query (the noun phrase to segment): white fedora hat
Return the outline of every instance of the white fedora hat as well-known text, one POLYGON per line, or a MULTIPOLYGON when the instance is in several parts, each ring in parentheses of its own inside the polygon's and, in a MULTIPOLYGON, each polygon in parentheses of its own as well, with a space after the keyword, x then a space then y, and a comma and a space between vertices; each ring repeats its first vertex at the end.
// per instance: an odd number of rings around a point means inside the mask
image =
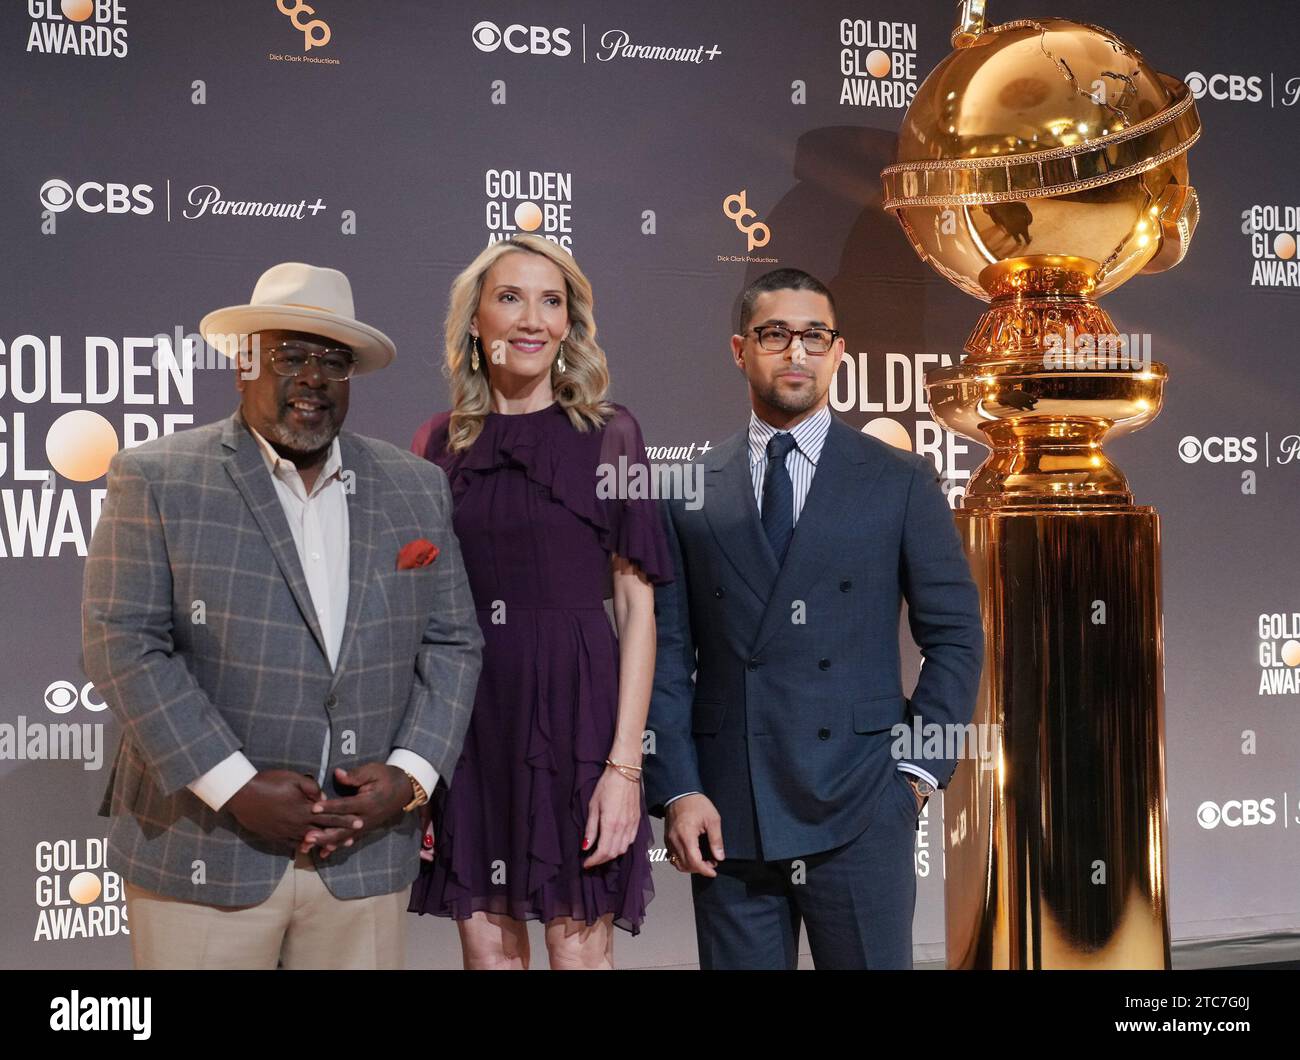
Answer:
POLYGON ((233 359, 252 333, 270 329, 306 332, 332 339, 351 347, 357 358, 356 374, 378 370, 389 364, 395 356, 395 345, 384 333, 355 319, 353 296, 348 278, 341 271, 295 262, 276 264, 265 271, 257 282, 249 304, 225 307, 209 313, 200 322, 200 332, 211 346, 233 359))

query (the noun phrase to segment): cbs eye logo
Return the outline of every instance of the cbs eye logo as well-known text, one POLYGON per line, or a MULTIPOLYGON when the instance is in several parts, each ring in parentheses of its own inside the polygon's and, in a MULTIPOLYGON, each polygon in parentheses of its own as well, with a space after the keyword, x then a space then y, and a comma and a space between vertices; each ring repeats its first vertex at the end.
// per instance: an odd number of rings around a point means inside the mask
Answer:
POLYGON ((1263 97, 1261 77, 1257 76, 1214 74, 1208 76, 1198 71, 1188 72, 1184 79, 1194 99, 1201 99, 1208 95, 1215 100, 1220 100, 1259 102, 1263 97))
POLYGON ((571 54, 572 48, 568 38, 570 30, 564 27, 552 29, 540 26, 509 25, 503 30, 491 21, 485 20, 475 25, 471 31, 471 39, 478 50, 489 54, 504 45, 507 51, 517 54, 549 54, 562 57, 571 54))
POLYGON ((1208 830, 1216 828, 1220 823, 1230 828, 1259 825, 1272 825, 1276 820, 1275 801, 1272 797, 1260 800, 1252 799, 1226 801, 1221 805, 1209 800, 1203 802, 1197 809, 1196 816, 1198 824, 1203 828, 1208 830))
POLYGON ((46 182, 40 189, 40 201, 45 208, 55 212, 62 212, 70 207, 74 200, 74 194, 70 185, 65 181, 58 179, 53 179, 46 182))
POLYGON ((44 690, 44 705, 52 712, 59 715, 67 714, 80 705, 93 712, 100 712, 106 709, 107 703, 101 699, 91 699, 96 694, 92 682, 85 683, 80 689, 73 683, 62 680, 55 680, 44 690))
POLYGON ((1185 436, 1178 444, 1178 455, 1183 462, 1193 464, 1203 460, 1209 463, 1252 463, 1257 459, 1256 440, 1253 436, 1244 437, 1212 436, 1202 440, 1194 436, 1185 436))
POLYGON ((154 205, 150 197, 152 187, 146 184, 128 185, 118 182, 86 181, 74 188, 68 181, 53 177, 45 182, 38 191, 42 208, 56 214, 67 211, 75 205, 83 212, 94 213, 147 215, 153 211, 154 205))

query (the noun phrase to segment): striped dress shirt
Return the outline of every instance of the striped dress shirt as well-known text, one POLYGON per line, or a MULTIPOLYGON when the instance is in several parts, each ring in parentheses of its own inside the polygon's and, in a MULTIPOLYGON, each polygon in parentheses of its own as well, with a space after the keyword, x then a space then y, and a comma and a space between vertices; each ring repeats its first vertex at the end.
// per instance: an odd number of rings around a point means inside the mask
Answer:
MULTIPOLYGON (((824 404, 818 412, 795 425, 789 432, 797 445, 786 455, 785 462, 793 488, 793 520, 796 525, 812 481, 831 421, 829 406, 824 404)), ((759 418, 752 410, 749 428, 750 467, 756 501, 761 515, 763 484, 768 462, 766 448, 770 439, 777 433, 784 433, 759 418)))

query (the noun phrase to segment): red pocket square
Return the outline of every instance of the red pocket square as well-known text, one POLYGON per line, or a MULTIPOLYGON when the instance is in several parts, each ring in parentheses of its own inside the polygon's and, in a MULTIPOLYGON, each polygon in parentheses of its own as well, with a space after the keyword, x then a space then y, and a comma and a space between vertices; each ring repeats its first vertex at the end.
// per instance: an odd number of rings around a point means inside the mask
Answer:
POLYGON ((425 538, 419 538, 405 544, 400 550, 397 559, 397 570, 413 569, 431 565, 439 554, 439 548, 425 538))

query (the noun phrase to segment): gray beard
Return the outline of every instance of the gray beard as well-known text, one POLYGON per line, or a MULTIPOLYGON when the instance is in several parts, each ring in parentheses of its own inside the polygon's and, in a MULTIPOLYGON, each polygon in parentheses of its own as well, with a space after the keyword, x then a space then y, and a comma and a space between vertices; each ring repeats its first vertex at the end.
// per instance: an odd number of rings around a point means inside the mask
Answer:
POLYGON ((275 442, 295 452, 304 454, 318 452, 330 445, 338 431, 334 424, 325 424, 313 431, 297 430, 277 421, 268 431, 268 440, 275 442))

